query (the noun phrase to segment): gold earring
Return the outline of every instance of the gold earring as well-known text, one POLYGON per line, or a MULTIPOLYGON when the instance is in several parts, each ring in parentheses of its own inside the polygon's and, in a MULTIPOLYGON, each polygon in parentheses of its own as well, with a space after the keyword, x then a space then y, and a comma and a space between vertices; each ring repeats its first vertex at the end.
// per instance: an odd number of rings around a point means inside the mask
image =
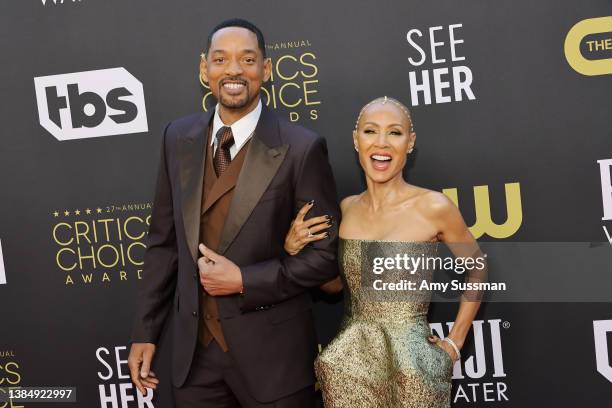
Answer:
POLYGON ((356 152, 357 151, 358 153, 358 147, 355 145, 354 147, 356 152))

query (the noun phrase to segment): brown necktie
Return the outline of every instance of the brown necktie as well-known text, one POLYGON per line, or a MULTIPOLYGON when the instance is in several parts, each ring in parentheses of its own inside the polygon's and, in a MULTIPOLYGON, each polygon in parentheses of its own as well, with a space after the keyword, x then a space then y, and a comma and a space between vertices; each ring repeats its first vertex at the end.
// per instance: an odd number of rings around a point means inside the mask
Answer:
POLYGON ((216 135, 217 143, 217 149, 213 159, 213 163, 217 177, 220 177, 223 172, 227 169, 231 162, 230 147, 234 144, 234 140, 232 131, 231 127, 227 126, 222 126, 218 131, 216 135))

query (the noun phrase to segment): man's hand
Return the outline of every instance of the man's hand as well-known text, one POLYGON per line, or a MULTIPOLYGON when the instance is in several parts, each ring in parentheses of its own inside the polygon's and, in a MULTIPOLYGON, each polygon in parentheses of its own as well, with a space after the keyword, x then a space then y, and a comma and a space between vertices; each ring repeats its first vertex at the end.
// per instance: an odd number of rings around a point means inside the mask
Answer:
POLYGON ((238 293, 242 293, 242 275, 239 267, 234 263, 225 257, 218 254, 201 244, 199 244, 199 250, 203 256, 198 259, 198 265, 200 278, 200 282, 207 293, 213 296, 228 295, 238 293))
POLYGON ((145 396, 147 395, 147 388, 156 389, 159 381, 155 376, 154 372, 150 370, 151 364, 156 348, 155 344, 151 343, 132 343, 128 360, 128 364, 132 381, 140 392, 145 396))

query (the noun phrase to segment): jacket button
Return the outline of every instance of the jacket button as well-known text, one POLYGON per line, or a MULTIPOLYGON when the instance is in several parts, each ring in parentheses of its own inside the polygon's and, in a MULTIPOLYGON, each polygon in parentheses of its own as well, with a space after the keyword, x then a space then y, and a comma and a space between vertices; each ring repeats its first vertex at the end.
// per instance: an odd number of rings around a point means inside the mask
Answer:
POLYGON ((193 311, 192 314, 195 318, 197 316, 197 312, 195 311, 193 311))

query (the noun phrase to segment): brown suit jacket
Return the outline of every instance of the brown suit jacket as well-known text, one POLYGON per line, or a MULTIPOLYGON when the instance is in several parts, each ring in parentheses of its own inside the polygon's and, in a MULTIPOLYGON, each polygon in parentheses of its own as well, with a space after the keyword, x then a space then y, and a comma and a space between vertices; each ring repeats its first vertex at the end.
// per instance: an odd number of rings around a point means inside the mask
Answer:
MULTIPOLYGON (((325 140, 311 131, 281 119, 264 106, 257 126, 248 148, 221 235, 218 251, 241 267, 245 294, 217 297, 221 326, 231 354, 253 396, 261 402, 274 401, 314 383, 313 362, 317 352, 309 289, 332 279, 338 274, 336 254, 340 215, 333 175, 328 160, 325 140), (338 221, 329 229, 330 237, 305 248, 297 256, 288 256, 283 249, 284 238, 296 213, 303 204, 314 199, 316 204, 308 216, 331 215, 338 221)), ((197 262, 206 129, 211 112, 196 114, 170 122, 164 131, 155 196, 144 261, 143 279, 140 283, 131 341, 157 343, 169 311, 173 311, 172 381, 179 388, 188 376, 198 336, 200 292, 197 262)))

